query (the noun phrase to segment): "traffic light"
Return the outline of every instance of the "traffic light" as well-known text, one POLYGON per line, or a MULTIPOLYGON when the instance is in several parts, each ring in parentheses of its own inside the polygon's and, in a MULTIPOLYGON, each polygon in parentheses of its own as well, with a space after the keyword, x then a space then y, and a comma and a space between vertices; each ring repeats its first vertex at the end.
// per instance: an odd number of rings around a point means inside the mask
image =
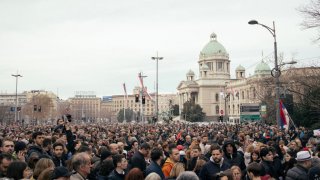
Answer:
POLYGON ((139 102, 139 94, 136 94, 135 97, 135 101, 136 103, 139 102))
POLYGON ((37 111, 37 105, 34 105, 34 111, 37 111))
POLYGON ((21 111, 21 107, 17 107, 17 111, 21 111))
POLYGON ((145 104, 145 96, 142 96, 142 104, 145 104))

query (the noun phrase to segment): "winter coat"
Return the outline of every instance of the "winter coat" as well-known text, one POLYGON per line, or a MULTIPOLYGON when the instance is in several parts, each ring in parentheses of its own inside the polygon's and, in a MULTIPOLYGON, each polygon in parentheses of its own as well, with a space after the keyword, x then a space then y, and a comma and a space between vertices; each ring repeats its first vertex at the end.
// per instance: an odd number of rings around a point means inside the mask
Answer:
POLYGON ((153 161, 152 160, 150 164, 146 169, 146 175, 147 177, 150 173, 154 172, 158 174, 161 178, 161 179, 165 179, 165 177, 160 166, 155 162, 153 161))
POLYGON ((168 178, 170 175, 170 173, 175 163, 169 158, 167 158, 167 159, 162 167, 162 171, 165 177, 168 178))
POLYGON ((230 168, 231 168, 230 164, 229 164, 222 159, 220 164, 215 163, 211 158, 210 161, 209 161, 205 164, 204 165, 200 171, 200 175, 199 176, 201 180, 209 180, 214 179, 217 174, 218 173, 222 172, 230 168))
POLYGON ((308 180, 308 170, 305 168, 299 165, 297 165, 291 169, 287 172, 286 179, 287 180, 308 180))
POLYGON ((113 170, 108 177, 108 180, 124 180, 125 178, 125 174, 120 174, 115 170, 113 170))
POLYGON ((147 165, 143 154, 142 154, 138 151, 137 150, 129 161, 129 166, 128 170, 131 170, 133 168, 138 168, 145 174, 146 167, 147 165))
POLYGON ((237 149, 235 145, 232 141, 226 141, 223 146, 224 158, 225 161, 232 166, 236 166, 240 167, 241 170, 245 172, 242 173, 245 173, 246 167, 244 159, 243 154, 237 151, 237 149), (228 154, 226 148, 226 147, 229 143, 233 148, 233 152, 232 154, 228 154))

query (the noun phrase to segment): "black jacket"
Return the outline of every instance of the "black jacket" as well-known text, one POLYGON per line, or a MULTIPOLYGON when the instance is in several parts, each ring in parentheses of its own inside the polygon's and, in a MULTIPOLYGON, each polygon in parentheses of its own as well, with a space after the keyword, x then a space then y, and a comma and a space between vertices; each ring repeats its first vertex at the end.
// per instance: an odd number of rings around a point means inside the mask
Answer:
POLYGON ((142 154, 138 151, 137 150, 129 161, 129 168, 127 169, 131 170, 133 168, 139 168, 145 175, 146 166, 146 162, 143 154, 142 154))
POLYGON ((53 163, 54 161, 55 167, 63 166, 66 167, 66 162, 65 164, 66 159, 64 155, 60 158, 56 157, 58 156, 53 155, 52 158, 53 163))
POLYGON ((154 172, 158 174, 161 178, 161 179, 165 179, 165 177, 160 166, 155 162, 153 161, 152 160, 150 164, 146 169, 146 176, 151 173, 154 172))
POLYGON ((46 151, 45 152, 43 148, 37 145, 32 145, 34 146, 30 146, 27 152, 27 159, 28 159, 35 154, 37 155, 37 157, 49 156, 48 155, 46 151))
POLYGON ((242 154, 238 152, 236 147, 234 143, 235 142, 230 141, 226 141, 223 146, 224 158, 225 161, 232 166, 235 166, 233 165, 240 167, 241 171, 244 173, 245 173, 246 167, 244 160, 244 158, 242 154), (228 144, 232 145, 233 149, 233 153, 232 154, 228 154, 226 148, 226 147, 228 144))
POLYGON ((217 174, 230 168, 231 168, 230 164, 229 164, 223 160, 222 164, 219 164, 215 163, 211 160, 210 160, 203 166, 200 172, 200 179, 203 180, 208 180, 215 179, 215 178, 217 174))
POLYGON ((125 174, 120 174, 114 169, 110 174, 108 177, 108 180, 124 180, 125 178, 125 174))

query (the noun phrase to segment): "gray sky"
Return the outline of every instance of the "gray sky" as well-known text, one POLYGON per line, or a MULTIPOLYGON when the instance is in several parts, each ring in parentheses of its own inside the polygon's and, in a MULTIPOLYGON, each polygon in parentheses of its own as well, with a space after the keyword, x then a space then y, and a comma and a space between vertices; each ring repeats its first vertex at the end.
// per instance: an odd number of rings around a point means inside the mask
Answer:
POLYGON ((64 99, 73 96, 75 91, 95 91, 98 96, 123 94, 122 83, 126 82, 128 93, 132 94, 132 89, 139 84, 137 74, 141 71, 148 76, 145 80, 145 84, 151 93, 155 88, 156 63, 149 58, 157 53, 165 59, 159 62, 159 93, 175 93, 180 80, 185 80, 185 75, 190 68, 198 75, 198 57, 201 50, 209 41, 209 37, 212 32, 216 32, 218 41, 223 44, 230 56, 232 77, 235 69, 239 64, 247 68, 247 75, 253 73, 256 64, 260 62, 262 57, 262 50, 272 68, 273 39, 270 33, 262 27, 248 25, 248 20, 255 19, 262 23, 272 27, 272 21, 275 21, 279 53, 283 53, 286 60, 296 59, 300 63, 296 66, 318 65, 320 54, 319 45, 312 42, 316 35, 316 30, 306 30, 302 31, 299 25, 303 19, 296 9, 309 1, 303 0, 230 0, 226 1, 210 0, 111 0, 15 0, 0 0, 0 92, 15 93, 15 79, 11 75, 18 71, 23 77, 19 79, 18 92, 26 90, 43 89, 48 91, 59 92, 59 96, 64 99))

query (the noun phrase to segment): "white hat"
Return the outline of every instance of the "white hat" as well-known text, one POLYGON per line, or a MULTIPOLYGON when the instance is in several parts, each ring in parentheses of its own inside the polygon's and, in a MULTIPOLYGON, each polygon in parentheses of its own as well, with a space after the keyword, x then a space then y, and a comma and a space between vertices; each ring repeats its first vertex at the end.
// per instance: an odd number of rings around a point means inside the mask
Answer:
POLYGON ((304 161, 312 159, 311 158, 311 156, 309 152, 307 151, 300 151, 297 153, 297 157, 296 160, 299 161, 304 161))

